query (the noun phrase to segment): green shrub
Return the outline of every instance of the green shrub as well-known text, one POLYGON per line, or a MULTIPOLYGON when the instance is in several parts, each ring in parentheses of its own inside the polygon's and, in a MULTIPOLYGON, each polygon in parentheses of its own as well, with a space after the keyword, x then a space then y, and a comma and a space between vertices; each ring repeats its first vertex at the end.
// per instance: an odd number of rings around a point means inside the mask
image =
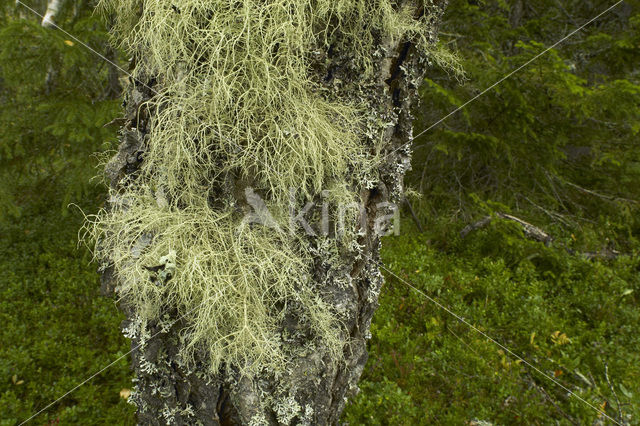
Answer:
MULTIPOLYGON (((551 248, 509 234, 499 223, 460 240, 450 227, 445 240, 435 232, 386 238, 382 258, 391 270, 539 368, 597 407, 604 408, 609 416, 618 417, 616 393, 626 419, 637 419, 640 414, 637 398, 640 391, 640 338, 637 333, 640 316, 639 304, 640 278, 637 273, 640 261, 636 256, 623 256, 611 262, 589 261, 562 248, 551 248), (605 375, 607 366, 610 386, 605 375)), ((351 424, 460 424, 477 419, 503 424, 545 424, 551 420, 565 422, 564 412, 580 423, 588 424, 598 418, 598 413, 535 372, 392 276, 388 276, 381 295, 381 306, 374 319, 369 361, 361 383, 362 391, 348 408, 344 418, 351 424)))
MULTIPOLYGON (((63 216, 51 192, 23 207, 21 219, 13 219, 0 223, 0 268, 3 272, 0 281, 0 414, 2 425, 14 425, 26 419, 67 392, 95 372, 129 351, 129 344, 119 330, 122 319, 112 299, 100 297, 98 277, 89 252, 77 243, 77 231, 84 218, 76 211, 63 216)), ((82 386, 34 420, 40 424, 47 422, 63 424, 135 424, 133 410, 119 394, 121 390, 131 387, 131 376, 128 370, 129 357, 125 357, 112 367, 82 386)), ((102 194, 94 190, 80 205, 86 208, 95 208, 102 194)))

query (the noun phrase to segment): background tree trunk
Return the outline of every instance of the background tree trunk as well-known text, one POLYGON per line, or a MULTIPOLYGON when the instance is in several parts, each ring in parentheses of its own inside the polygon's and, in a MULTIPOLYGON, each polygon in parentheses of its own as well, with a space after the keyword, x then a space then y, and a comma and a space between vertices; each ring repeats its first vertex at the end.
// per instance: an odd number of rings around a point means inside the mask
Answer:
MULTIPOLYGON (((185 324, 180 320, 167 330, 160 324, 149 324, 145 333, 130 333, 133 348, 132 359, 136 385, 132 398, 138 407, 138 419, 141 424, 336 424, 348 398, 358 391, 357 383, 367 360, 366 344, 382 281, 378 266, 380 237, 375 230, 375 219, 380 216, 381 203, 401 200, 403 175, 410 165, 410 147, 412 127, 411 106, 417 99, 417 89, 427 62, 425 53, 416 51, 409 41, 378 37, 381 56, 373 59, 374 75, 365 78, 349 49, 340 47, 340 35, 329 48, 318 46, 312 68, 318 84, 342 98, 364 97, 375 107, 372 116, 385 123, 381 154, 384 158, 379 171, 379 181, 350 188, 364 203, 367 219, 358 241, 358 247, 342 254, 338 265, 322 252, 319 240, 312 236, 306 237, 311 247, 316 247, 313 275, 315 281, 323 286, 323 299, 338 311, 349 341, 344 350, 344 360, 336 361, 322 348, 289 361, 291 366, 282 375, 267 371, 252 378, 242 375, 231 365, 215 374, 206 373, 207 359, 196 359, 196 369, 187 369, 175 360, 179 351, 179 332, 185 324), (349 286, 343 286, 344 277, 348 277, 349 286)), ((125 124, 121 130, 119 153, 108 164, 107 171, 112 189, 119 190, 125 176, 135 176, 149 142, 150 122, 155 112, 144 104, 160 89, 162 76, 149 74, 130 85, 125 101, 125 124)), ((438 23, 446 1, 429 4, 429 42, 434 44, 438 23)), ((109 294, 120 284, 112 266, 103 271, 103 290, 109 294)), ((281 327, 304 331, 305 326, 295 315, 287 313, 281 327)), ((131 306, 123 299, 120 304, 128 319, 122 327, 130 331, 135 320, 131 306)), ((427 13, 423 6, 405 0, 400 7, 411 7, 415 16, 427 13)), ((216 188, 219 193, 243 194, 243 188, 216 188)), ((286 344, 301 346, 305 343, 294 339, 286 344)), ((371 139, 363 128, 362 139, 371 139)), ((240 204, 247 204, 241 196, 236 196, 240 204)), ((144 61, 143 57, 131 61, 144 61)))

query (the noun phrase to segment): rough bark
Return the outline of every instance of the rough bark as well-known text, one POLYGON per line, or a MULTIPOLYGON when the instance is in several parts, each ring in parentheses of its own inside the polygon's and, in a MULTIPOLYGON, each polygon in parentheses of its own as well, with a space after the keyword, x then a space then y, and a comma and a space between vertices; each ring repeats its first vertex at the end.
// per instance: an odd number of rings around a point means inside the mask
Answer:
MULTIPOLYGON (((319 84, 343 97, 364 95, 375 107, 371 117, 390 123, 384 135, 384 162, 380 171, 380 180, 372 187, 351 188, 364 200, 367 220, 358 242, 360 246, 343 255, 339 263, 334 265, 318 246, 313 279, 324 286, 324 299, 339 311, 350 342, 345 348, 343 360, 336 362, 321 348, 292 360, 285 373, 276 375, 268 371, 253 379, 239 375, 232 366, 215 374, 208 374, 205 359, 197 360, 197 366, 186 367, 175 361, 179 346, 178 330, 184 325, 179 321, 166 331, 160 324, 151 325, 144 338, 134 333, 130 335, 132 344, 132 367, 135 372, 136 391, 134 399, 138 409, 138 419, 140 424, 192 424, 215 425, 244 424, 337 424, 347 399, 358 391, 357 383, 367 360, 367 342, 371 320, 377 306, 382 279, 378 266, 380 237, 374 230, 380 203, 401 201, 403 175, 409 167, 412 124, 411 107, 417 99, 417 87, 427 63, 424 54, 416 52, 409 42, 380 39, 379 43, 382 54, 374 63, 376 74, 365 82, 348 51, 341 51, 334 47, 319 52, 313 68, 319 84), (357 86, 361 93, 349 93, 357 86), (351 284, 347 288, 342 283, 346 280, 351 284)), ((106 168, 111 186, 117 189, 124 175, 134 175, 141 162, 148 139, 150 117, 154 112, 145 107, 145 101, 153 97, 157 76, 150 76, 132 83, 125 98, 125 124, 121 130, 119 151, 106 168)), ((440 16, 447 2, 441 0, 432 6, 429 32, 434 43, 440 16)), ((298 330, 297 336, 304 336, 304 326, 293 313, 285 318, 281 327, 298 330)), ((110 293, 118 285, 111 268, 103 270, 103 292, 110 293)), ((123 325, 124 330, 131 330, 133 318, 125 299, 120 305, 128 318, 123 325)), ((314 237, 308 236, 311 247, 318 244, 314 237)), ((426 13, 420 7, 415 6, 415 14, 426 13)), ((301 345, 305 342, 293 340, 286 344, 301 345)), ((236 193, 243 194, 240 188, 235 188, 236 193)))

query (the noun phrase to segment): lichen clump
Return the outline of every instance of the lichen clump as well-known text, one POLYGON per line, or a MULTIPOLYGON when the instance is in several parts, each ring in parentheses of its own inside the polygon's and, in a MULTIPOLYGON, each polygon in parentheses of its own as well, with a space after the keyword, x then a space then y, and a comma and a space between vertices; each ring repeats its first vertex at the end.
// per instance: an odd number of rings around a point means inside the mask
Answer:
MULTIPOLYGON (((153 116, 144 138, 143 160, 138 171, 112 188, 112 207, 94 216, 89 227, 96 242, 96 256, 114 266, 121 298, 131 305, 142 322, 158 321, 165 315, 183 319, 186 325, 181 335, 186 360, 199 350, 208 353, 209 367, 216 372, 224 362, 247 372, 264 365, 280 368, 285 357, 279 325, 287 309, 294 305, 300 321, 314 331, 314 338, 338 357, 345 342, 339 331, 339 317, 322 301, 321 290, 311 277, 312 257, 304 240, 284 230, 242 224, 242 186, 250 186, 263 196, 272 212, 286 212, 290 187, 311 200, 324 189, 346 184, 357 188, 365 178, 375 180, 377 140, 383 135, 366 132, 367 100, 338 95, 323 86, 315 68, 326 66, 328 48, 349 53, 351 66, 358 69, 363 82, 375 73, 372 58, 380 54, 380 42, 404 39, 426 44, 427 13, 413 17, 414 8, 399 8, 394 1, 302 0, 253 1, 249 0, 101 0, 101 9, 116 16, 114 35, 120 46, 137 60, 132 76, 143 79, 153 75, 155 96, 145 105, 153 116)), ((355 85, 348 93, 359 92, 355 85)))

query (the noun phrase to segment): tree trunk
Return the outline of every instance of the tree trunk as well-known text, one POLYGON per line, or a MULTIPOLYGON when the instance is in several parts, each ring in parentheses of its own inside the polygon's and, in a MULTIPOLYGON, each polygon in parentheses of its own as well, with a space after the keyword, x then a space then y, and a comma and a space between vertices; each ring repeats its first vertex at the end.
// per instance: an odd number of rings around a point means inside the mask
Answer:
MULTIPOLYGON (((353 241, 336 243, 338 255, 326 248, 327 240, 335 233, 336 223, 321 216, 324 192, 310 190, 305 199, 293 196, 291 206, 298 216, 297 229, 297 246, 307 253, 311 288, 337 319, 332 331, 343 343, 339 358, 325 344, 293 298, 270 305, 278 313, 274 337, 286 355, 280 368, 256 368, 249 374, 233 359, 226 360, 213 371, 211 358, 206 350, 195 350, 189 362, 182 362, 186 328, 193 319, 177 301, 163 302, 161 315, 141 322, 136 298, 123 292, 119 303, 127 317, 123 327, 132 344, 132 366, 135 373, 135 387, 130 400, 137 405, 139 424, 269 424, 337 424, 347 399, 358 391, 357 383, 367 360, 366 341, 382 283, 382 277, 378 267, 381 217, 389 213, 389 204, 401 200, 403 175, 409 166, 412 119, 410 109, 415 101, 424 66, 431 62, 426 49, 417 50, 410 36, 396 37, 374 26, 366 28, 372 42, 367 65, 352 50, 354 39, 341 31, 342 20, 332 18, 326 21, 334 29, 327 43, 318 42, 308 53, 307 70, 315 93, 321 93, 324 98, 346 103, 352 100, 364 101, 370 110, 357 129, 360 142, 376 170, 371 174, 342 178, 351 196, 363 204, 362 220, 347 223, 347 234, 355 236, 353 241), (323 238, 321 229, 331 228, 329 238, 323 238), (313 234, 301 231, 312 227, 313 234), (304 210, 309 200, 315 204, 304 210), (375 164, 376 155, 383 160, 375 164)), ((173 98, 166 96, 162 102, 153 102, 176 75, 148 66, 146 46, 132 48, 132 67, 136 72, 125 99, 125 124, 121 130, 119 150, 106 167, 112 193, 110 211, 127 211, 127 202, 118 196, 149 182, 151 174, 142 170, 154 143, 155 118, 173 98)), ((219 208, 215 200, 233 198, 236 209, 244 212, 258 210, 250 197, 254 188, 270 207, 283 201, 251 178, 261 170, 243 174, 221 173, 225 179, 212 179, 209 188, 211 209, 219 208)), ((419 22, 427 45, 435 43, 437 28, 446 1, 422 2, 401 1, 394 7, 415 22, 419 22)), ((103 236, 96 244, 103 257, 103 291, 112 293, 128 285, 131 278, 123 273, 128 261, 117 258, 103 236)), ((157 265, 142 265, 155 283, 179 279, 167 265, 174 260, 165 259, 157 265)), ((129 250, 137 255, 154 244, 154 234, 137 233, 129 250)), ((162 200, 155 188, 158 204, 170 204, 173 211, 188 210, 188 203, 174 195, 162 200)), ((191 13, 179 0, 171 4, 176 16, 191 13)), ((178 251, 175 267, 178 271, 184 261, 178 251)), ((141 19, 145 19, 144 5, 139 4, 141 19)), ((121 232, 106 229, 105 234, 121 232)))

